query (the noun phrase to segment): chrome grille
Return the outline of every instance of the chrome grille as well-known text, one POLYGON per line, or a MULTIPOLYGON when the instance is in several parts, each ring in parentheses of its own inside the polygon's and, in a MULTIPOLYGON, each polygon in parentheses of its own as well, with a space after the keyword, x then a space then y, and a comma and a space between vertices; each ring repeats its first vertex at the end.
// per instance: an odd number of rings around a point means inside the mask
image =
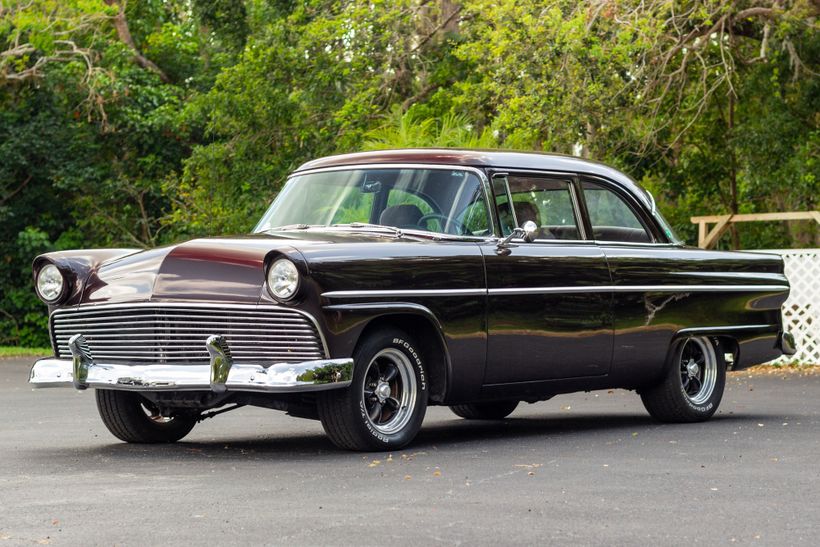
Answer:
POLYGON ((81 333, 87 339, 93 360, 105 363, 162 363, 173 362, 208 363, 209 357, 205 345, 207 337, 215 334, 225 336, 235 361, 272 362, 317 360, 326 357, 325 348, 312 318, 294 310, 275 306, 163 304, 147 303, 141 304, 88 306, 76 309, 56 311, 51 318, 51 334, 59 358, 71 358, 68 341, 73 334, 81 333))

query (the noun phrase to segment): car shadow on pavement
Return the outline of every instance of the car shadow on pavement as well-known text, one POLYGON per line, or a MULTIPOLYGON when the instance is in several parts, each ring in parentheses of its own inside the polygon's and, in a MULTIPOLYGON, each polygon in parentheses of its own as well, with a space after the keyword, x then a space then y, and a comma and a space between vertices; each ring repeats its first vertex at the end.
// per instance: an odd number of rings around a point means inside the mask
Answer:
MULTIPOLYGON (((669 434, 676 436, 690 435, 702 428, 715 427, 725 428, 753 424, 767 417, 751 414, 718 415, 708 422, 689 424, 660 424, 647 416, 635 415, 590 415, 577 416, 514 417, 496 421, 439 420, 434 423, 423 427, 415 441, 410 446, 392 453, 433 449, 440 454, 467 448, 473 451, 478 443, 484 448, 497 448, 540 437, 558 449, 566 444, 575 447, 588 443, 590 447, 639 434, 646 436, 663 431, 665 443, 669 434)), ((228 436, 206 440, 194 439, 173 444, 143 445, 116 442, 59 449, 40 449, 28 453, 30 457, 41 460, 69 456, 73 457, 109 459, 120 461, 178 461, 207 459, 209 461, 290 460, 307 456, 334 459, 359 454, 338 449, 322 433, 276 435, 273 431, 258 436, 237 438, 228 436)))

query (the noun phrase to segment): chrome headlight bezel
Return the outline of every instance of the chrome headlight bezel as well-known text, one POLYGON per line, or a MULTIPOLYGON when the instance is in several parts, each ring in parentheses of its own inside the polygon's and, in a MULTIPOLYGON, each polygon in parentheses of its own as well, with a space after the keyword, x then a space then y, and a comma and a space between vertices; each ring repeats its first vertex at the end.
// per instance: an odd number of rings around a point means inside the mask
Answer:
POLYGON ((63 300, 67 292, 68 282, 63 272, 54 263, 48 263, 39 270, 35 281, 35 289, 38 296, 42 301, 48 304, 56 304, 63 300), (59 284, 55 285, 56 279, 59 279, 59 284))
POLYGON ((282 257, 273 261, 268 268, 266 275, 266 284, 269 294, 278 301, 283 302, 293 300, 299 292, 301 284, 301 276, 298 268, 294 262, 287 258, 282 257))

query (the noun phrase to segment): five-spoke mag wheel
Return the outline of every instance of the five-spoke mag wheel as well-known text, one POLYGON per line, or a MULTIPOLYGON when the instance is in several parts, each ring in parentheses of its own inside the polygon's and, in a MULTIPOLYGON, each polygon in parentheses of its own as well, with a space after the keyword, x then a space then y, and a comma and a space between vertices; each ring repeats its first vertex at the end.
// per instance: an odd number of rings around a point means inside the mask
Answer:
POLYGON ((661 381, 639 391, 645 407, 654 418, 666 422, 693 422, 706 420, 715 413, 722 398, 725 384, 726 368, 718 342, 702 336, 693 336, 678 342, 676 349, 667 365, 666 372, 661 381))
POLYGON ((424 356, 411 336, 392 327, 367 333, 354 353, 354 370, 353 379, 349 388, 331 390, 318 394, 318 411, 324 430, 335 444, 342 448, 354 450, 391 450, 400 448, 412 441, 420 428, 426 411, 428 392, 424 356))
POLYGON ((688 399, 695 405, 702 405, 708 400, 714 390, 717 377, 717 362, 714 349, 706 338, 690 338, 684 345, 679 359, 681 380, 681 386, 688 399))
POLYGON ((407 356, 400 350, 393 348, 385 348, 371 360, 364 375, 363 397, 367 415, 372 425, 377 431, 388 434, 402 429, 411 417, 417 395, 417 385, 413 368, 407 356))

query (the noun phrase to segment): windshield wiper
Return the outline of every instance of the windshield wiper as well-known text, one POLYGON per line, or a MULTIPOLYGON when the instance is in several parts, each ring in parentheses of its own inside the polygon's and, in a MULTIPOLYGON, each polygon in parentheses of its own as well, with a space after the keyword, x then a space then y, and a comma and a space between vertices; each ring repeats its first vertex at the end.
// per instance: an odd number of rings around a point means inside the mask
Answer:
POLYGON ((304 230, 308 229, 312 227, 318 227, 321 225, 311 225, 300 223, 294 224, 279 226, 265 230, 267 232, 275 231, 298 230, 304 230))
POLYGON ((392 233, 394 235, 398 238, 402 237, 404 235, 402 231, 396 227, 369 223, 356 222, 352 223, 334 224, 330 226, 333 228, 352 228, 357 229, 362 228, 375 231, 380 231, 392 233))

